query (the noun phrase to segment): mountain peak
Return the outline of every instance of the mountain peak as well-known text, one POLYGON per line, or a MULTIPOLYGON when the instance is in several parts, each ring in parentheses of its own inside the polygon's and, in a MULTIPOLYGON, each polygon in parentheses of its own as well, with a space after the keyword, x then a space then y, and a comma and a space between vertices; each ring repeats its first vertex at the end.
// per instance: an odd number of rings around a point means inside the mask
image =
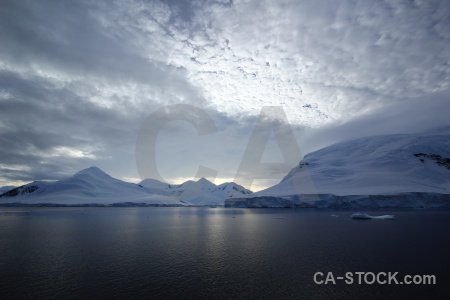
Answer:
POLYGON ((201 178, 198 180, 197 179, 197 183, 206 184, 213 184, 212 182, 207 179, 203 177, 201 178))
POLYGON ((292 169, 280 183, 261 192, 261 195, 282 196, 298 194, 368 195, 382 195, 414 192, 450 194, 449 182, 450 178, 450 135, 417 135, 397 134, 395 135, 382 135, 357 139, 331 145, 306 155, 299 165, 292 169))
POLYGON ((74 174, 74 176, 108 176, 109 178, 109 175, 107 174, 99 168, 95 166, 93 166, 88 168, 87 168, 80 171, 74 174))

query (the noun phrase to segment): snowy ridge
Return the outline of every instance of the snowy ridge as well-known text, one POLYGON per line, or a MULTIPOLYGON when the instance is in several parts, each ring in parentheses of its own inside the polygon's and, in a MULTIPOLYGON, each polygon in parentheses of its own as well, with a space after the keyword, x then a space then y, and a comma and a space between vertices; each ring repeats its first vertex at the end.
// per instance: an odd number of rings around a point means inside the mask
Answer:
POLYGON ((163 183, 153 179, 144 179, 139 185, 153 190, 158 189, 167 194, 178 198, 182 201, 194 205, 224 205, 224 201, 229 198, 240 197, 251 194, 251 191, 233 182, 220 184, 218 186, 204 178, 202 178, 197 181, 190 180, 180 185, 172 185, 163 183))
POLYGON ((53 182, 37 181, 0 193, 0 205, 36 205, 40 204, 59 205, 139 205, 170 206, 201 205, 237 207, 285 207, 350 208, 441 207, 450 208, 450 134, 425 136, 413 135, 389 135, 364 138, 332 145, 306 155, 302 161, 286 175, 280 183, 265 190, 254 193, 234 183, 225 183, 218 186, 204 178, 195 181, 191 180, 179 185, 172 185, 152 179, 145 179, 139 184, 129 183, 113 178, 98 168, 92 167, 81 171, 69 178, 53 182))
POLYGON ((306 155, 302 161, 288 173, 280 183, 267 189, 242 198, 240 203, 237 199, 227 201, 225 206, 262 207, 380 207, 449 207, 450 195, 450 135, 441 135, 424 136, 414 135, 391 135, 368 137, 332 145, 306 155), (303 184, 309 180, 313 184, 303 184))
POLYGON ((10 190, 15 188, 15 186, 2 186, 4 187, 0 187, 0 195, 10 190))
POLYGON ((123 203, 135 203, 151 205, 184 205, 179 199, 165 195, 151 194, 147 189, 134 184, 115 179, 96 167, 92 167, 81 171, 69 178, 54 182, 34 182, 11 190, 0 195, 0 204, 14 203, 31 204, 86 205, 109 205, 123 203))
POLYGON ((16 188, 9 189, 0 195, 0 205, 9 205, 13 204, 32 205, 44 204, 49 205, 100 205, 133 206, 137 205, 164 206, 209 205, 218 205, 223 206, 225 199, 248 194, 252 192, 234 183, 225 183, 218 186, 203 178, 197 181, 188 181, 180 185, 172 185, 152 179, 145 179, 139 184, 130 183, 115 179, 96 167, 90 167, 75 174, 69 178, 53 182, 36 181, 16 188))

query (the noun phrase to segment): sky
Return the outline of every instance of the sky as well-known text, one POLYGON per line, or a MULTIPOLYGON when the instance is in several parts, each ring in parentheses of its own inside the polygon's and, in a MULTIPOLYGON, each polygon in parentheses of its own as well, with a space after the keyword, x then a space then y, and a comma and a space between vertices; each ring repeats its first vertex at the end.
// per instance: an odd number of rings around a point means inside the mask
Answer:
POLYGON ((136 157, 146 151, 137 147, 140 134, 153 130, 144 126, 148 120, 162 120, 161 113, 183 104, 189 117, 157 123, 156 138, 148 152, 154 159, 158 175, 167 182, 178 183, 198 177, 198 169, 209 170, 205 176, 217 184, 228 181, 242 183, 237 175, 244 158, 261 155, 262 167, 249 176, 253 179, 246 187, 256 191, 279 182, 296 163, 286 159, 279 135, 285 132, 303 155, 334 143, 364 136, 399 133, 434 134, 450 132, 450 2, 445 0, 371 1, 297 0, 227 1, 223 0, 207 1, 131 1, 40 1, 8 0, 0 2, 0 185, 19 185, 36 180, 56 180, 65 178, 86 167, 97 166, 115 178, 139 183, 143 173, 138 170, 143 162, 136 157), (265 107, 276 107, 278 113, 268 118, 261 114, 265 107), (258 132, 265 132, 266 139, 250 138, 258 132))

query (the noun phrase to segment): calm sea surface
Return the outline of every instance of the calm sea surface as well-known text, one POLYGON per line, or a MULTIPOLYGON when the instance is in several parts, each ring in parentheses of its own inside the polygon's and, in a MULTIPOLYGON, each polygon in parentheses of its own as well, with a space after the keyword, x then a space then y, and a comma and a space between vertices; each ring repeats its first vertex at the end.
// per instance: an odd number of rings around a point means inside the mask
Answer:
POLYGON ((396 214, 396 220, 351 220, 352 211, 338 211, 303 209, 164 208, 0 208, 0 299, 202 299, 432 299, 450 299, 450 212, 424 211, 367 212, 375 214, 396 214), (437 285, 416 285, 346 284, 340 279, 336 284, 318 285, 313 282, 315 272, 333 272, 335 276, 344 276, 346 272, 399 272, 397 278, 401 280, 404 275, 436 275, 437 285), (340 217, 330 217, 334 212, 340 217))

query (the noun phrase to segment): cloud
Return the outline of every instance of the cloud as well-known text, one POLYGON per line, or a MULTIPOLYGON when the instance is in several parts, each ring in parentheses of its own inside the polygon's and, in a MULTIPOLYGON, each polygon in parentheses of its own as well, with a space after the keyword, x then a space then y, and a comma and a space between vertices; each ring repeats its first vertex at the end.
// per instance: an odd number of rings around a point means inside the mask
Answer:
POLYGON ((291 123, 315 127, 343 121, 390 104, 400 98, 409 98, 440 91, 448 91, 449 74, 448 55, 450 44, 445 27, 448 23, 449 5, 442 1, 431 6, 424 3, 392 3, 359 1, 355 3, 348 1, 264 1, 258 2, 236 1, 227 6, 215 3, 199 7, 191 21, 189 37, 176 28, 171 31, 178 38, 170 55, 173 64, 186 68, 189 80, 205 91, 205 96, 216 109, 235 115, 242 113, 257 114, 262 105, 283 105, 287 109, 291 123))
MULTIPOLYGON (((436 132, 436 128, 448 128, 450 65, 450 6, 447 1, 242 1, 137 1, 3 1, 0 6, 0 131, 0 185, 37 179, 59 179, 87 166, 98 165, 116 177, 137 178, 134 151, 138 131, 146 116, 163 105, 179 103, 191 104, 206 110, 220 129, 213 135, 197 136, 195 130, 185 123, 174 123, 164 128, 158 140, 157 159, 162 175, 168 180, 193 177, 199 164, 218 170, 220 178, 233 179, 261 108, 266 105, 283 105, 304 154, 320 147, 349 138, 385 133, 436 132)), ((279 180, 284 170, 266 169, 268 179, 279 180)), ((267 156, 276 156, 277 147, 269 147, 267 156)))

